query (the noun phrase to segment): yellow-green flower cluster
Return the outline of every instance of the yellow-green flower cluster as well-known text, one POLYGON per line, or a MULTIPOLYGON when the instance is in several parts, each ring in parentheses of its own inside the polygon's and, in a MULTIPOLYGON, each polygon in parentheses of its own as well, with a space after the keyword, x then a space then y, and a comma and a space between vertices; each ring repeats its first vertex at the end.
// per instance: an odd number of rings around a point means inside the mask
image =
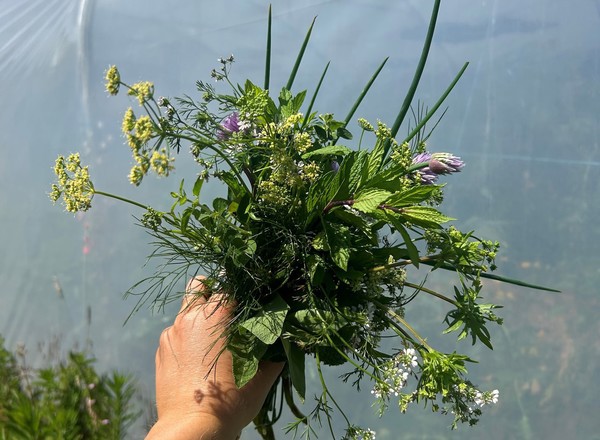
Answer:
POLYGON ((302 113, 296 113, 296 114, 289 116, 281 125, 281 131, 285 131, 292 130, 298 124, 302 121, 304 117, 302 113))
POLYGON ((126 135, 134 129, 136 120, 135 115, 132 108, 130 106, 126 111, 123 118, 122 125, 122 132, 126 135))
POLYGON ((69 155, 66 159, 64 156, 58 156, 55 163, 54 172, 57 177, 58 183, 53 184, 50 198, 55 202, 62 197, 63 202, 67 211, 71 212, 86 211, 91 207, 91 201, 94 194, 94 189, 89 177, 88 166, 82 168, 79 153, 69 155))
POLYGON ((290 155, 283 150, 277 150, 272 153, 271 160, 271 165, 272 171, 270 179, 275 183, 283 185, 287 187, 295 187, 300 183, 301 179, 299 174, 300 170, 298 165, 290 155))
POLYGON ((170 171, 174 169, 172 162, 175 160, 167 154, 167 150, 164 148, 159 151, 155 150, 152 154, 150 161, 150 166, 153 171, 160 176, 168 176, 170 171))
POLYGON ((141 161, 137 164, 132 167, 128 176, 130 183, 136 186, 139 186, 147 172, 147 166, 142 165, 141 161))
POLYGON ((120 74, 116 66, 112 65, 108 68, 105 74, 105 79, 106 83, 105 85, 106 89, 110 95, 117 95, 121 84, 120 78, 120 74))
POLYGON ((154 135, 154 126, 149 116, 145 115, 138 118, 134 125, 135 135, 139 141, 142 145, 146 144, 154 135))
POLYGON ((138 99, 140 106, 144 105, 144 103, 151 99, 152 99, 154 91, 154 86, 152 82, 147 81, 143 81, 134 84, 131 86, 128 92, 129 95, 134 96, 138 99))
POLYGON ((318 163, 314 162, 309 162, 303 166, 301 170, 302 172, 302 178, 310 183, 314 182, 320 177, 321 173, 320 167, 319 167, 318 163))
POLYGON ((378 120, 377 125, 377 129, 375 130, 375 134, 379 140, 385 141, 392 138, 391 131, 387 126, 386 124, 378 120))
POLYGON ((412 165, 412 160, 413 154, 411 151, 409 143, 405 142, 400 145, 395 142, 392 145, 392 152, 389 158, 394 162, 407 168, 412 165))
POLYGON ((372 124, 365 119, 363 118, 359 118, 358 120, 358 124, 360 128, 366 131, 373 132, 374 130, 374 128, 372 124))
POLYGON ((290 202, 290 197, 289 190, 283 186, 269 179, 270 180, 264 180, 260 182, 258 187, 260 199, 266 204, 278 207, 288 206, 290 202))
POLYGON ((309 150, 312 146, 312 140, 309 134, 305 132, 301 132, 299 133, 295 133, 293 140, 295 148, 298 153, 303 154, 309 150))
POLYGON ((150 168, 153 171, 159 176, 168 176, 169 174, 174 168, 173 164, 174 158, 170 157, 166 148, 159 150, 154 150, 151 155, 146 151, 133 152, 136 163, 131 169, 128 177, 130 182, 135 186, 139 186, 150 168))

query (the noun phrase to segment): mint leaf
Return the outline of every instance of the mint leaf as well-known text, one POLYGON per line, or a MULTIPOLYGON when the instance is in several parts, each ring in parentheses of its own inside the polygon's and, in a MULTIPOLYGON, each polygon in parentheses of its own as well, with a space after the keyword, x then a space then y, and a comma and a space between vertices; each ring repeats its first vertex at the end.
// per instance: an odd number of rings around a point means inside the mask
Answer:
POLYGON ((287 303, 278 295, 267 304, 263 308, 259 314, 246 320, 239 325, 245 328, 265 344, 270 345, 274 343, 281 335, 284 323, 289 307, 287 303))
POLYGON ((390 197, 391 193, 387 191, 378 189, 366 189, 358 193, 354 199, 353 208, 359 211, 366 213, 370 213, 376 210, 380 204, 387 200, 390 197))

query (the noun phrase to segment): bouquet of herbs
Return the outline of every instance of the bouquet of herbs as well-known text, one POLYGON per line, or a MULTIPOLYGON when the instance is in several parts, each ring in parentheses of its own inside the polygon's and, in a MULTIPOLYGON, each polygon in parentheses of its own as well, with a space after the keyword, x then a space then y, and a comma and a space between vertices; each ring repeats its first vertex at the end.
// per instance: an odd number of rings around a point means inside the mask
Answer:
MULTIPOLYGON (((315 101, 327 70, 326 66, 312 93, 293 91, 293 84, 313 29, 311 24, 286 85, 275 94, 270 83, 271 15, 269 11, 265 76, 262 86, 249 79, 238 85, 230 77, 234 57, 223 58, 211 75, 216 84, 198 81, 196 95, 173 99, 157 96, 151 82, 127 85, 114 65, 106 72, 107 90, 112 96, 124 89, 140 106, 126 111, 121 126, 135 162, 129 176, 130 183, 139 186, 149 172, 166 177, 174 170, 175 155, 189 152, 199 168, 191 186, 182 180, 179 191, 170 194, 174 205, 166 212, 95 189, 77 154, 58 158, 55 167, 59 182, 52 187, 52 200, 63 199, 68 211, 88 210, 95 195, 115 197, 143 208, 138 222, 155 238, 153 256, 163 259, 156 273, 133 287, 143 292, 140 305, 149 299, 161 305, 176 292, 181 279, 203 273, 207 290, 224 292, 236 305, 236 315, 226 334, 237 385, 241 387, 253 377, 261 360, 285 360, 287 366, 254 423, 264 439, 274 438, 272 427, 280 415, 283 400, 298 419, 289 429, 303 428, 307 438, 313 433, 310 423, 315 420, 330 422, 334 406, 346 417, 326 385, 321 368, 326 365, 345 365, 351 369, 342 378, 357 387, 368 380, 381 414, 393 400, 403 413, 415 402, 429 403, 433 410, 451 414, 456 422, 476 423, 484 406, 498 402, 498 391, 481 391, 466 378, 467 355, 439 352, 409 324, 407 307, 416 295, 429 295, 447 303, 446 329, 492 348, 488 323, 502 323, 495 311, 499 306, 482 302, 480 294, 484 277, 519 283, 490 274, 499 244, 447 225, 452 220, 440 211, 444 188, 438 177, 460 171, 465 163, 449 152, 428 151, 426 126, 465 70, 465 65, 430 111, 413 111, 414 125, 405 139, 396 139, 400 126, 404 123, 427 59, 440 2, 436 0, 423 51, 412 83, 392 126, 360 119, 354 129, 354 114, 387 60, 376 69, 344 119, 314 110, 315 101), (455 286, 448 292, 438 292, 411 278, 425 270, 445 269, 456 274, 455 286), (306 399, 305 367, 314 362, 322 388, 311 414, 302 414, 294 401, 306 399), (209 178, 221 181, 226 192, 208 203, 201 197, 203 185, 209 178), (397 337, 396 350, 385 350, 380 341, 391 334, 397 337)), ((349 423, 344 438, 374 438, 374 432, 349 423)))

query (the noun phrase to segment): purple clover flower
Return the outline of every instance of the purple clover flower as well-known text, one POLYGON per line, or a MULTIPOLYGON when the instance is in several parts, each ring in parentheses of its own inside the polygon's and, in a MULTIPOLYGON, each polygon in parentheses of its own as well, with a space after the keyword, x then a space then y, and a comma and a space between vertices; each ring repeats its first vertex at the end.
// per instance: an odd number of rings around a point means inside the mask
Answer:
POLYGON ((424 163, 429 163, 428 167, 420 168, 417 172, 421 180, 421 183, 426 185, 435 183, 440 175, 458 172, 464 167, 464 163, 460 158, 449 153, 431 153, 425 152, 416 155, 412 161, 412 165, 424 163))
POLYGON ((221 126, 218 130, 217 135, 218 140, 225 140, 229 138, 232 133, 238 133, 241 129, 238 112, 233 112, 222 120, 221 126))

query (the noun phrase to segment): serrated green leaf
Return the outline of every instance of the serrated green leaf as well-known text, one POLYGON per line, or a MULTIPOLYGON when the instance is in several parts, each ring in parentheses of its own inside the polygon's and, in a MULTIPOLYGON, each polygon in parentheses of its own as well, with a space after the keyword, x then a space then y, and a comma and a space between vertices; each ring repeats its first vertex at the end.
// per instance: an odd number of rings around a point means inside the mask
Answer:
POLYGON ((316 215, 320 214, 327 204, 335 194, 336 190, 333 185, 335 179, 336 173, 330 171, 322 176, 310 186, 306 204, 309 219, 316 215))
POLYGON ((265 305, 259 314, 246 320, 239 325, 248 330, 261 341, 268 345, 273 344, 281 335, 285 319, 289 309, 289 305, 277 294, 270 302, 265 305))
POLYGON ((349 197, 351 190, 350 186, 353 167, 359 155, 357 151, 353 151, 346 155, 342 161, 340 167, 335 175, 330 188, 326 193, 331 194, 331 196, 328 201, 334 200, 343 200, 349 197))
POLYGON ((366 213, 371 213, 376 210, 377 210, 379 205, 380 205, 389 198, 391 194, 387 191, 382 190, 378 189, 367 189, 358 193, 355 198, 352 207, 357 210, 366 213))
POLYGON ((259 363, 268 347, 244 328, 238 327, 238 331, 233 333, 231 337, 228 341, 227 347, 232 356, 232 365, 235 382, 237 387, 241 388, 253 378, 257 372, 259 363))
POLYGON ((238 356, 232 352, 232 359, 233 373, 236 385, 239 388, 243 387, 246 384, 255 376, 258 370, 259 360, 255 356, 245 357, 238 356))
POLYGON ((326 237, 330 250, 330 254, 334 263, 340 268, 345 271, 348 269, 348 263, 350 256, 350 247, 349 228, 346 226, 324 222, 326 237))
POLYGON ((336 265, 340 268, 345 271, 348 269, 348 264, 350 256, 350 249, 345 247, 340 247, 331 250, 332 259, 336 265))
POLYGON ((405 191, 400 192, 393 195, 387 200, 386 204, 396 207, 404 207, 421 203, 429 199, 432 195, 440 186, 438 185, 422 185, 413 187, 405 191))
POLYGON ((338 218, 342 220, 345 224, 354 226, 362 231, 366 231, 370 229, 369 224, 358 214, 349 210, 345 209, 339 209, 334 211, 334 215, 338 218))
POLYGON ((422 226, 440 228, 442 223, 445 223, 454 219, 444 215, 434 208, 425 206, 411 206, 403 209, 401 215, 412 223, 422 226))
POLYGON ((344 146, 338 145, 332 145, 308 152, 302 155, 302 159, 306 159, 314 156, 341 155, 345 155, 352 151, 348 148, 344 146))
POLYGON ((356 154, 356 158, 351 168, 349 178, 349 190, 351 194, 356 191, 368 177, 368 162, 369 154, 365 150, 360 151, 356 154))
POLYGON ((378 139, 373 149, 369 155, 368 174, 368 179, 370 179, 376 175, 380 168, 383 160, 384 150, 384 143, 378 139))
POLYGON ((406 172, 406 168, 402 166, 398 165, 396 166, 392 166, 380 171, 374 175, 370 175, 368 181, 365 181, 364 187, 384 189, 393 192, 397 192, 401 190, 403 185, 401 178, 406 172))

